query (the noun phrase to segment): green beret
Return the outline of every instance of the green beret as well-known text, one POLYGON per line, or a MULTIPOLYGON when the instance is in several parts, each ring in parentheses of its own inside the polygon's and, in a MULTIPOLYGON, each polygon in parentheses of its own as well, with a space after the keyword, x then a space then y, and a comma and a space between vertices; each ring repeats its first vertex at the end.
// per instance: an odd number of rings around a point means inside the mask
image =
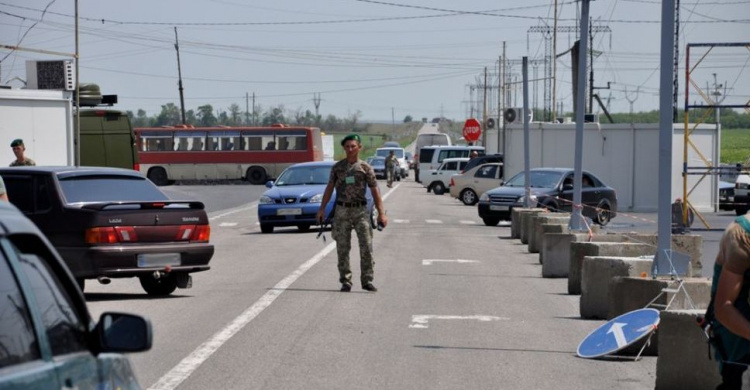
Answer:
POLYGON ((350 134, 348 135, 342 139, 341 143, 342 147, 347 141, 351 140, 355 140, 359 143, 361 143, 361 140, 359 135, 357 134, 350 134))
POLYGON ((20 146, 24 146, 23 141, 23 140, 19 138, 12 141, 10 146, 13 147, 20 146))

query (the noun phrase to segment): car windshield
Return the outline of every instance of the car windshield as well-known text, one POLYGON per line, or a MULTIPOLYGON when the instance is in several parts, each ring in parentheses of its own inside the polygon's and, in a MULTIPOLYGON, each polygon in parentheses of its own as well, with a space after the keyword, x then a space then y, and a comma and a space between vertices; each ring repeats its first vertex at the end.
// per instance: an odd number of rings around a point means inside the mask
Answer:
MULTIPOLYGON (((562 172, 546 171, 530 171, 530 187, 535 188, 554 188, 558 184, 563 173, 562 172)), ((523 171, 510 179, 504 186, 511 187, 525 187, 525 175, 523 171)))
POLYGON ((326 185, 329 179, 332 166, 307 166, 305 167, 291 167, 285 170, 274 183, 277 186, 311 185, 326 185))
POLYGON ((60 185, 66 201, 70 204, 78 203, 132 201, 166 201, 170 199, 150 181, 145 178, 132 176, 106 175, 94 175, 90 176, 73 176, 60 179, 60 185))
POLYGON ((381 157, 385 157, 389 155, 390 151, 394 151, 394 154, 396 158, 404 158, 404 150, 402 149, 378 149, 380 150, 376 150, 376 155, 381 157))

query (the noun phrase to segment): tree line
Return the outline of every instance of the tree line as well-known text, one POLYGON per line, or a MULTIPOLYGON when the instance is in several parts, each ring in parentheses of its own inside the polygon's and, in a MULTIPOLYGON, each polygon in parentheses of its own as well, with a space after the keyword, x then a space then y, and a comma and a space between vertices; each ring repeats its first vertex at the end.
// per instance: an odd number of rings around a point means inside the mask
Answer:
POLYGON ((309 110, 290 110, 281 105, 276 106, 265 109, 257 106, 254 112, 242 111, 238 104, 231 104, 227 110, 215 110, 213 106, 209 104, 200 106, 195 109, 186 110, 184 124, 183 122, 180 108, 173 103, 168 103, 161 106, 161 112, 155 115, 149 116, 144 109, 126 112, 131 121, 133 127, 150 127, 173 126, 183 124, 192 125, 198 127, 221 126, 268 126, 279 123, 307 127, 318 127, 328 132, 367 132, 368 124, 359 122, 362 115, 360 110, 346 117, 340 118, 330 114, 325 117, 317 115, 309 110))

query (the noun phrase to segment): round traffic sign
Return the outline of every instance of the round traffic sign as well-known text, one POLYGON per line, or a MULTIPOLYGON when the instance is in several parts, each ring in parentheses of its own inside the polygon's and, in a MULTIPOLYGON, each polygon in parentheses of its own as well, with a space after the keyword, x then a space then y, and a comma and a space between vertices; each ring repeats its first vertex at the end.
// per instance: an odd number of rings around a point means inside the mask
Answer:
POLYGON ((478 140, 481 135, 481 124, 477 119, 473 118, 466 119, 463 129, 463 135, 464 139, 468 142, 474 142, 478 140))
POLYGON ((645 308, 632 311, 621 315, 600 326, 589 334, 579 345, 577 352, 578 356, 584 358, 595 358, 614 353, 623 349, 647 336, 656 329, 660 321, 660 313, 657 309, 645 308))

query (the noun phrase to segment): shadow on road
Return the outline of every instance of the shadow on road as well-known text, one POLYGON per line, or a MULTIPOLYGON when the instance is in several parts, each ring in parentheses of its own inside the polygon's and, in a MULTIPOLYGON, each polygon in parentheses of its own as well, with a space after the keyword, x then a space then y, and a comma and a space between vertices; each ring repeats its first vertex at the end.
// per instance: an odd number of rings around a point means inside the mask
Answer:
POLYGON ((426 345, 414 345, 413 347, 417 348, 426 349, 435 349, 458 350, 485 351, 515 352, 549 353, 571 355, 575 355, 574 351, 541 350, 531 349, 498 348, 484 347, 456 347, 448 346, 426 345))
POLYGON ((193 296, 187 295, 180 295, 158 296, 150 296, 145 293, 140 294, 118 293, 84 293, 85 300, 88 302, 111 301, 122 300, 160 300, 169 299, 190 298, 193 296))

